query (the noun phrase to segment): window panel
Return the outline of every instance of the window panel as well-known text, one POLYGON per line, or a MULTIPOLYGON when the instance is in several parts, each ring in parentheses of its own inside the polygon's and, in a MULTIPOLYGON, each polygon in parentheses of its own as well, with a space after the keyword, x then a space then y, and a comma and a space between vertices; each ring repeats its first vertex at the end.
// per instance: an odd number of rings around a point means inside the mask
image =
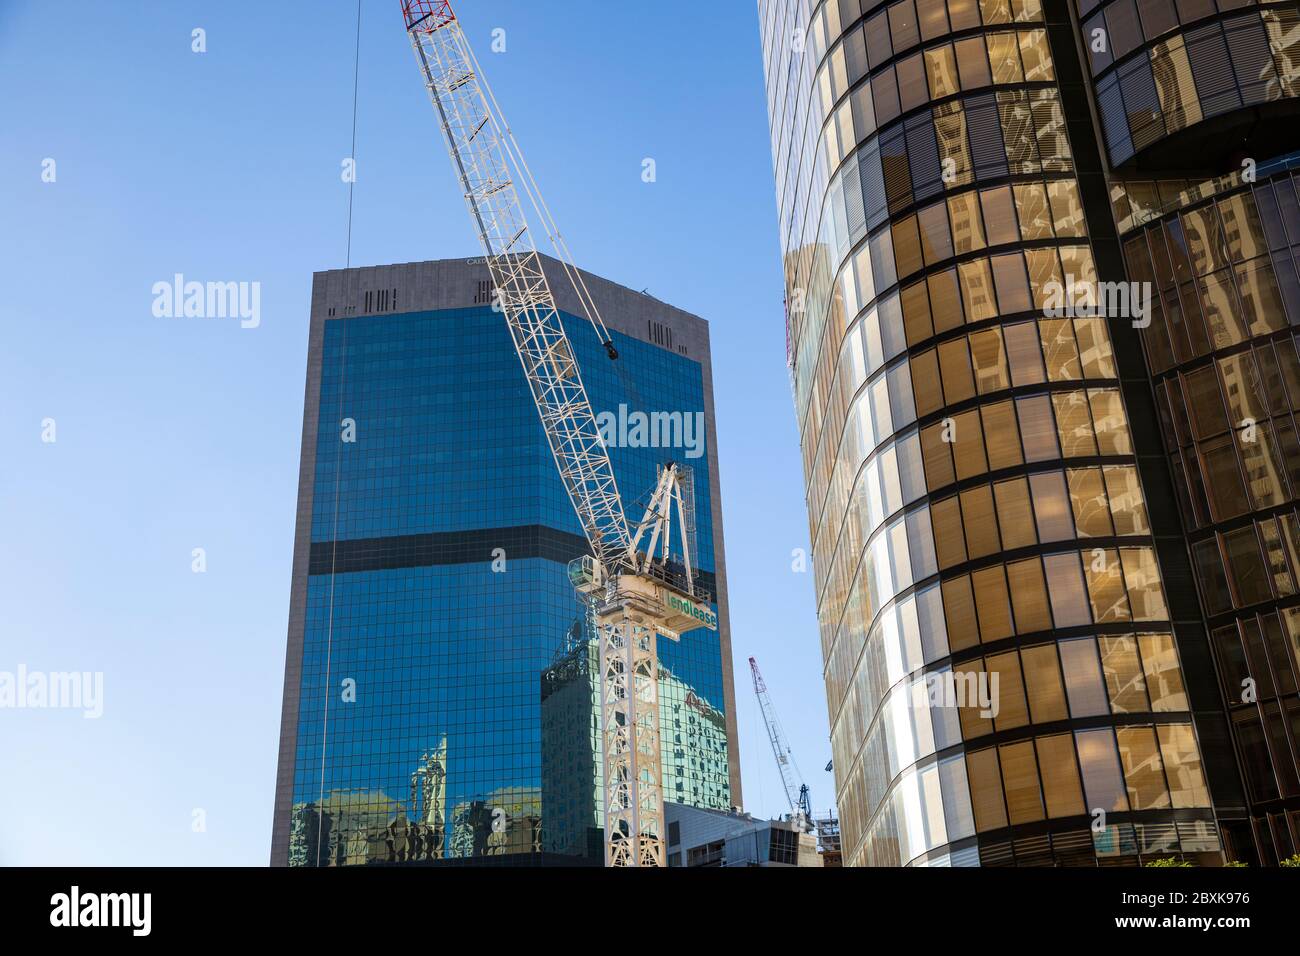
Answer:
POLYGON ((1014 825, 1043 819, 1044 815, 1033 742, 1026 741, 998 747, 1003 776, 1003 781, 1010 821, 1014 825))
POLYGON ((1038 322, 1049 381, 1079 380, 1082 376, 1082 369, 1074 336, 1073 323, 1067 319, 1044 319, 1038 322))
POLYGON ((952 672, 954 681, 958 683, 957 692, 958 709, 963 738, 969 740, 992 733, 995 730, 991 716, 984 716, 992 711, 981 703, 976 689, 985 672, 982 658, 967 662, 952 672))
POLYGON ((994 489, 1000 523, 1004 530, 1003 537, 1005 545, 1009 550, 1037 543, 1027 481, 1023 478, 1016 478, 996 483, 994 489))
POLYGON ((949 216, 952 226, 954 249, 959 254, 980 250, 985 247, 985 242, 979 209, 977 192, 969 191, 949 197, 947 201, 949 216))
POLYGON ((1129 811, 1126 787, 1122 776, 1113 731, 1108 728, 1075 732, 1075 736, 1089 813, 1093 813, 1098 809, 1106 811, 1129 811))
POLYGON ((1103 473, 1116 535, 1137 535, 1150 533, 1150 527, 1136 467, 1126 466, 1104 466, 1103 473))
POLYGON ((977 36, 958 41, 954 45, 956 54, 961 85, 964 90, 971 90, 989 86, 991 82, 988 57, 983 36, 977 36))
POLYGON ((1024 82, 1024 76, 1019 54, 1018 38, 1016 32, 998 32, 986 35, 990 69, 995 85, 1024 82))
POLYGON ((1028 398, 1017 399, 1016 403, 1026 462, 1032 462, 1056 459, 1060 457, 1055 424, 1048 396, 1036 396, 1028 398))
POLYGON ((1036 746, 1048 816, 1052 818, 1080 815, 1085 812, 1073 737, 1067 734, 1037 738, 1036 746))
POLYGON ((1103 636, 1098 639, 1103 673, 1106 682, 1112 713, 1129 713, 1146 712, 1151 709, 1146 687, 1145 675, 1140 663, 1136 636, 1131 635, 1103 636))
POLYGON ((936 557, 940 571, 961 563, 967 559, 960 507, 958 498, 954 496, 933 503, 930 510, 932 518, 936 557))
MULTIPOLYGON (((986 669, 989 675, 997 674, 997 693, 993 700, 996 715, 994 719, 995 727, 998 732, 1024 726, 1029 722, 1029 714, 1024 692, 1018 652, 1012 651, 986 658, 986 669)), ((993 684, 990 675, 989 685, 991 696, 993 684)))
MULTIPOLYGON (((1053 238, 1052 216, 1048 204, 1046 189, 1042 183, 1021 183, 1014 186, 1015 203, 1024 241, 1033 241, 1053 238)), ((1037 250, 1048 252, 1055 262, 1055 255, 1049 250, 1037 250)))
POLYGON ((1082 572, 1080 557, 1077 553, 1072 553, 1045 556, 1044 561, 1054 621, 1057 628, 1064 628, 1092 623, 1082 572))
POLYGON ((950 43, 925 52, 926 70, 928 80, 930 97, 935 100, 958 93, 960 89, 954 52, 950 43))
POLYGON ((1074 719, 1108 714, 1108 696, 1099 663, 1095 641, 1092 637, 1059 641, 1059 650, 1071 715, 1074 719))
POLYGON ((1122 548, 1120 553, 1133 619, 1140 621, 1157 621, 1168 620, 1168 613, 1161 584, 1154 551, 1148 548, 1122 548))
POLYGON ((1007 827, 1007 818, 1004 802, 1000 768, 996 748, 984 749, 966 754, 967 773, 971 788, 971 800, 977 831, 982 832, 1007 827))
POLYGON ((977 620, 969 576, 962 577, 941 582, 945 620, 950 649, 954 652, 975 646, 979 643, 977 620))
POLYGON ((1113 550, 1094 549, 1087 557, 1085 568, 1090 602, 1094 619, 1099 623, 1113 623, 1131 620, 1131 613, 1124 586, 1118 553, 1113 550))
POLYGON ((957 480, 963 480, 986 473, 988 469, 983 442, 983 435, 980 425, 978 409, 973 409, 959 415, 953 420, 955 437, 952 446, 957 480))
POLYGON ((1068 714, 1055 643, 1050 643, 1020 650, 1030 713, 1034 724, 1066 719, 1068 714))
POLYGON ((1010 377, 1000 328, 993 328, 974 333, 970 337, 971 355, 977 390, 981 395, 1011 387, 1010 377))
POLYGON ((1047 590, 1040 559, 1032 558, 1008 564, 1007 571, 1017 630, 1019 634, 1033 633, 1048 630, 1052 627, 1047 590))
POLYGON ((982 406, 980 410, 984 433, 990 471, 1023 464, 1019 434, 1015 416, 1014 406, 1010 400, 982 406))
POLYGON ((991 318, 997 315, 997 304, 994 293, 993 278, 988 259, 980 258, 960 264, 959 268, 962 297, 968 319, 972 323, 991 318))
MULTIPOLYGON (((992 490, 987 484, 963 491, 960 495, 967 547, 968 557, 973 560, 995 553, 1000 549, 998 527, 994 510, 992 490)), ((997 574, 1001 576, 1000 566, 997 574)))
POLYGON ((1158 726, 1157 732, 1162 758, 1171 790, 1172 806, 1176 809, 1210 806, 1210 800, 1203 776, 1200 757, 1191 724, 1167 724, 1158 726))
POLYGON ((1004 326, 1003 331, 1013 385, 1019 386, 1042 383, 1046 380, 1036 322, 1021 322, 1004 326))
POLYGON ((1137 637, 1142 663, 1145 683, 1149 692, 1151 707, 1154 712, 1185 711, 1189 708, 1177 654, 1172 636, 1165 634, 1142 634, 1137 637))
POLYGON ((1099 450, 1102 455, 1132 455, 1132 446, 1120 395, 1117 390, 1103 389, 1090 389, 1088 393, 1099 450))
POLYGON ((1109 505, 1106 496, 1101 469, 1097 468, 1070 469, 1068 476, 1071 502, 1075 523, 1080 537, 1107 537, 1114 534, 1109 505))
POLYGON ((1029 476, 1039 540, 1045 543, 1074 538, 1074 528, 1069 497, 1064 476, 1058 471, 1029 476))
POLYGON ((998 299, 999 311, 1003 314, 1011 314, 1032 310, 1032 304, 1023 255, 1019 252, 992 257, 991 262, 998 299))
POLYGON ((979 194, 989 245, 997 245, 1018 242, 1019 232, 1015 215, 1012 190, 1006 186, 983 191, 979 194))
POLYGON ((1075 318, 1074 325, 1084 378, 1118 378, 1117 371, 1114 363, 1112 346, 1105 325, 1105 320, 1098 318, 1075 318))
POLYGON ((1086 394, 1080 391, 1064 393, 1053 393, 1051 397, 1055 410, 1062 450, 1065 457, 1089 457, 1097 455, 1098 451, 1086 394))
POLYGON ((1123 769, 1130 807, 1135 811, 1158 809, 1170 806, 1170 796, 1165 781, 1162 762, 1154 728, 1150 727, 1121 727, 1116 729, 1119 753, 1123 769))

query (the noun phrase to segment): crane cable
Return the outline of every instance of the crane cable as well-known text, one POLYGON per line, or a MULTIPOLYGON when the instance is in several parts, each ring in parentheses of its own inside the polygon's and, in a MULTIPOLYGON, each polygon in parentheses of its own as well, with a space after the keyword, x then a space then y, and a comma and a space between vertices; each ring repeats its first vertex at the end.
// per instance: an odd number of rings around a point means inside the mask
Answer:
MULTIPOLYGON (((343 451, 340 444, 335 463, 330 580, 326 642, 326 651, 321 749, 320 783, 318 801, 318 827, 315 864, 321 866, 323 831, 328 735, 334 613, 342 455, 343 451)), ((353 194, 356 176, 355 162, 359 80, 359 61, 361 26, 361 0, 357 0, 357 11, 355 32, 354 79, 350 160, 352 164, 348 185, 348 212, 345 268, 350 268, 353 210, 353 194)), ((339 413, 340 423, 343 417, 344 385, 346 378, 346 360, 348 323, 344 321, 340 354, 339 413)))

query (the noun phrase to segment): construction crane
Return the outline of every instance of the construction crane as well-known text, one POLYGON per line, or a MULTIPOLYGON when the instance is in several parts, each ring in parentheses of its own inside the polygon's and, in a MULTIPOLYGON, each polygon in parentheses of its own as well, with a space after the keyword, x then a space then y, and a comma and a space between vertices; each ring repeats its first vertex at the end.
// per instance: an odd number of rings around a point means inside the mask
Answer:
POLYGON ((782 779, 783 786, 793 817, 807 829, 812 828, 812 814, 808 787, 802 781, 795 765, 792 752, 785 740, 764 680, 754 657, 750 657, 749 661, 755 690, 771 745, 782 779))
POLYGON ((665 856, 659 732, 657 638, 678 639, 681 631, 718 626, 709 595, 696 586, 688 548, 693 520, 688 469, 670 462, 663 466, 644 516, 634 531, 629 526, 610 460, 525 214, 521 193, 542 224, 582 308, 611 359, 618 359, 618 352, 557 227, 451 7, 445 0, 401 0, 403 20, 486 258, 498 306, 504 314, 558 470, 593 553, 570 563, 567 573, 594 624, 599 644, 599 693, 601 716, 605 861, 607 866, 664 866, 665 856), (671 561, 669 542, 675 518, 682 545, 683 562, 671 561))

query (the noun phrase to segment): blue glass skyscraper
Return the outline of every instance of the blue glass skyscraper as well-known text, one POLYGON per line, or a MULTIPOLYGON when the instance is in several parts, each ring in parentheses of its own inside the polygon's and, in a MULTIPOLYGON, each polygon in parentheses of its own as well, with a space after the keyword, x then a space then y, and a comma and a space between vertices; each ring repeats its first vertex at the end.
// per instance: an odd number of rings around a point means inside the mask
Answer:
MULTIPOLYGON (((420 864, 476 860, 523 864, 597 862, 601 859, 598 711, 593 697, 591 648, 566 571, 567 561, 586 552, 586 542, 557 473, 504 320, 492 307, 491 282, 483 259, 467 259, 334 271, 315 275, 272 862, 277 865, 420 864)), ((557 263, 552 281, 594 408, 600 417, 630 518, 638 518, 660 465, 672 459, 690 466, 695 481, 696 559, 719 616, 719 631, 698 630, 659 644, 664 799, 722 810, 740 802, 739 779, 707 325, 699 318, 594 276, 585 277, 621 353, 612 363, 572 301, 557 263)))

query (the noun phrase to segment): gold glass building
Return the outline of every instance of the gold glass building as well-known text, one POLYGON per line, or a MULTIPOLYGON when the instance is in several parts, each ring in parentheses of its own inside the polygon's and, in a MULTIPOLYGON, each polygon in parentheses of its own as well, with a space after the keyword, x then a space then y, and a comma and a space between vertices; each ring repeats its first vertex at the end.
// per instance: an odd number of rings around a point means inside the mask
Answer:
POLYGON ((801 441, 844 859, 847 865, 1108 865, 1177 856, 1212 865, 1230 858, 1269 863, 1298 849, 1295 747, 1300 738, 1296 580, 1300 570, 1289 481, 1300 464, 1291 412, 1300 381, 1288 318, 1300 292, 1282 224, 1300 223, 1288 173, 1259 160, 1244 166, 1231 149, 1280 149, 1276 124, 1243 122, 1293 111, 1287 38, 1297 34, 1294 2, 1222 14, 1210 0, 1194 30, 1182 3, 1125 0, 1080 11, 1071 0, 759 0, 786 294, 788 356, 801 441), (1171 211, 1201 175, 1230 169, 1261 177, 1171 211), (1272 71, 1255 84, 1237 63, 1247 48, 1272 71), (1244 667, 1257 679, 1254 702, 1231 699, 1244 667), (1202 304, 1206 326, 1189 331, 1185 293, 1202 304), (1213 24, 1226 56, 1213 68, 1207 60, 1213 24), (1242 452, 1245 421, 1264 438, 1242 452), (1104 65, 1089 51, 1098 43, 1112 51, 1104 65), (1190 459, 1218 469, 1193 476, 1190 459), (1170 169, 1171 156, 1200 166, 1170 169))

